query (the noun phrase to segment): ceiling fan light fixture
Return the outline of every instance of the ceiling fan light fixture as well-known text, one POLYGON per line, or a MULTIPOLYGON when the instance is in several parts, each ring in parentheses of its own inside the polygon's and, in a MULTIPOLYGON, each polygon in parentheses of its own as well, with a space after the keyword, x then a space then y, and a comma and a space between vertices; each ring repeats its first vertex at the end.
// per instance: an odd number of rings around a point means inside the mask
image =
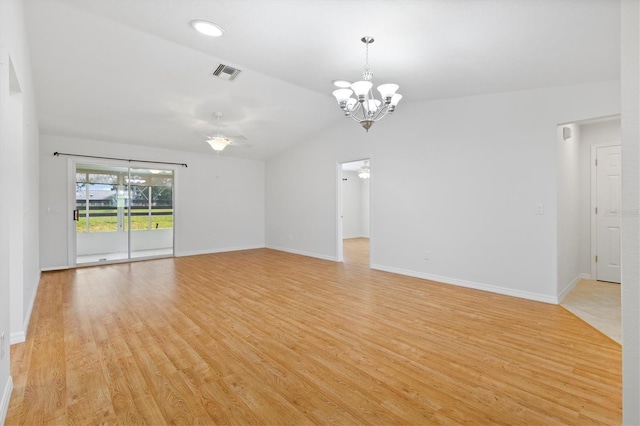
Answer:
POLYGON ((202 20, 195 20, 191 22, 191 26, 197 31, 201 34, 213 37, 221 37, 224 33, 224 29, 221 27, 211 22, 202 20))
POLYGON ((211 146, 211 148, 217 152, 219 152, 225 149, 231 142, 228 138, 221 136, 215 136, 207 139, 207 143, 211 146))
POLYGON ((370 171, 369 162, 365 161, 363 165, 363 166, 358 169, 358 177, 362 179, 366 179, 370 178, 370 171))
POLYGON ((225 136, 220 133, 220 119, 222 116, 221 112, 214 113, 217 120, 217 134, 208 138, 207 142, 211 147, 215 151, 219 153, 220 151, 224 150, 227 146, 231 144, 231 140, 225 136))

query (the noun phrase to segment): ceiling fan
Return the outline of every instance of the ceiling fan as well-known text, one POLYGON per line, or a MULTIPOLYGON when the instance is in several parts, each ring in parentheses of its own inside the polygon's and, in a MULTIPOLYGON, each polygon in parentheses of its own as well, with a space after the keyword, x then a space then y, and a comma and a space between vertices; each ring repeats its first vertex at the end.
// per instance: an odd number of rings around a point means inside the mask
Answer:
MULTIPOLYGON (((237 142, 243 140, 248 140, 245 136, 240 135, 232 136, 227 136, 223 135, 220 131, 220 119, 222 116, 222 112, 215 112, 214 114, 217 120, 217 131, 215 136, 207 136, 207 142, 211 147, 215 151, 218 153, 225 149, 228 146, 237 146, 242 145, 237 142)), ((244 146, 251 147, 246 145, 244 146)))

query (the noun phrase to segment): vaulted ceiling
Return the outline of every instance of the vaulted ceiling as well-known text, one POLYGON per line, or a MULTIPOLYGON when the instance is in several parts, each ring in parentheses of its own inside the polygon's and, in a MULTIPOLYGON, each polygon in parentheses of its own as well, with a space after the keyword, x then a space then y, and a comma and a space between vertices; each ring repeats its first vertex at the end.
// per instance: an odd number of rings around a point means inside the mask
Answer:
POLYGON ((377 39, 370 49, 370 62, 376 84, 395 81, 404 97, 395 114, 401 114, 403 103, 436 99, 618 79, 620 70, 620 15, 618 0, 504 0, 346 1, 241 0, 225 1, 174 0, 25 0, 26 15, 41 133, 47 133, 213 154, 204 139, 216 131, 214 112, 222 111, 221 130, 226 135, 243 136, 223 154, 246 158, 265 159, 287 146, 304 141, 343 118, 332 96, 332 79, 358 80, 364 64, 364 47, 359 38, 369 34, 377 39), (193 31, 189 23, 196 18, 217 23, 226 30, 224 37, 210 38, 193 31), (232 83, 210 75, 221 62, 243 70, 232 83))

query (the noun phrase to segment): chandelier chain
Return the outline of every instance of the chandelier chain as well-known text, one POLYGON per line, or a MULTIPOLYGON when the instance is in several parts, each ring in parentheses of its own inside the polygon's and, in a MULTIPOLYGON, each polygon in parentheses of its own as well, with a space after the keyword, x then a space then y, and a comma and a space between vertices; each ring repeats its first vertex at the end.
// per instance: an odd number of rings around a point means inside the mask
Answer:
POLYGON ((368 41, 364 44, 366 44, 366 56, 365 69, 364 67, 365 72, 369 72, 370 71, 369 58, 369 43, 368 41))

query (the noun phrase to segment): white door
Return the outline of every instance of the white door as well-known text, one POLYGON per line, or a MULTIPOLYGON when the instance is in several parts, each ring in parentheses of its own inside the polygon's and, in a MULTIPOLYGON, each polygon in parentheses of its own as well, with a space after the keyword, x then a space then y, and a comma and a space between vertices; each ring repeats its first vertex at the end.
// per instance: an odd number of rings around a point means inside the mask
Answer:
POLYGON ((620 283, 621 229, 621 146, 597 147, 596 178, 596 253, 597 259, 596 268, 597 273, 596 280, 603 281, 620 283))

